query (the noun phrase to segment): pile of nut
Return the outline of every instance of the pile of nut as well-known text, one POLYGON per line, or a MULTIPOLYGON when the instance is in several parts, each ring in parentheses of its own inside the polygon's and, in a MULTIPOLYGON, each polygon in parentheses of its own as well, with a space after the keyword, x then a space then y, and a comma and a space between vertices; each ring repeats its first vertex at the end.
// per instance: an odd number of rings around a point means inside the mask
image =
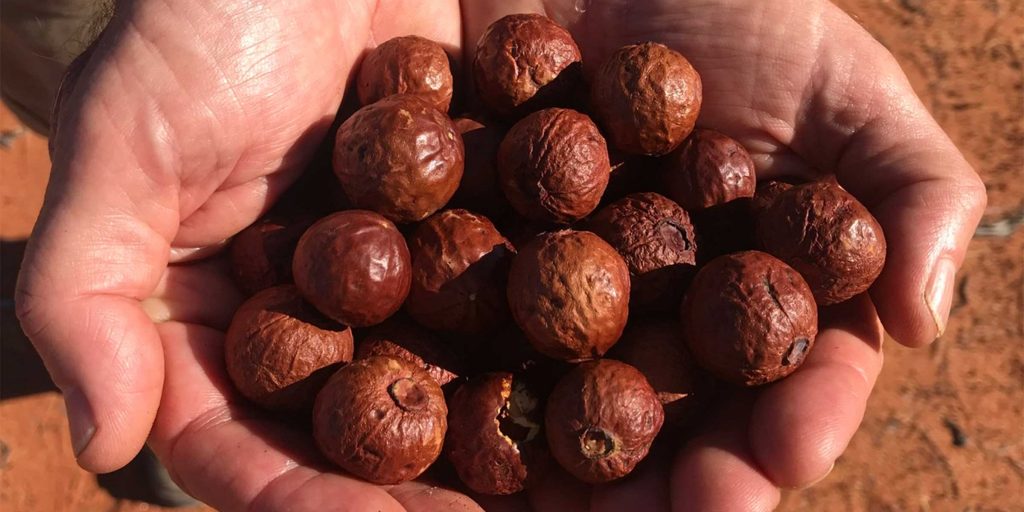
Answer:
POLYGON ((237 389, 249 400, 284 417, 311 419, 315 444, 338 467, 371 483, 392 484, 416 478, 432 467, 456 475, 474 493, 509 494, 528 488, 556 464, 583 482, 608 482, 630 474, 658 439, 682 439, 721 388, 764 385, 792 374, 812 351, 818 328, 818 307, 839 303, 867 290, 883 268, 886 246, 880 226, 867 209, 834 181, 755 183, 755 163, 741 143, 721 133, 695 127, 702 101, 702 80, 686 57, 659 43, 643 43, 621 47, 596 68, 584 74, 580 50, 567 30, 542 15, 505 16, 489 27, 476 46, 471 71, 474 99, 454 98, 450 57, 440 45, 416 36, 392 38, 366 54, 354 83, 362 107, 343 120, 332 141, 330 181, 340 192, 329 210, 267 216, 237 235, 231 249, 232 268, 240 288, 253 295, 235 314, 226 339, 226 367, 237 389), (470 104, 468 117, 449 119, 453 101, 470 104))

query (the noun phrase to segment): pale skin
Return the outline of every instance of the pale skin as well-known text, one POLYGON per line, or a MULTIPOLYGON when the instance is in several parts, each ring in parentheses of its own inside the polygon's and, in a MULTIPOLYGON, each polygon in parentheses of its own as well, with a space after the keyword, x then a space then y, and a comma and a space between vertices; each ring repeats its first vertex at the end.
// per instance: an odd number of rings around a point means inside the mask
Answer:
POLYGON ((224 241, 260 216, 303 168, 339 105, 345 83, 362 51, 396 35, 417 34, 439 41, 461 58, 491 21, 512 12, 545 12, 570 28, 591 65, 622 44, 648 40, 660 41, 685 54, 702 74, 706 99, 698 124, 735 136, 753 152, 761 179, 784 174, 832 173, 878 217, 890 243, 886 268, 868 294, 825 312, 817 345, 802 368, 786 380, 734 400, 715 416, 715 428, 626 481, 590 489, 556 473, 537 489, 516 498, 480 501, 493 510, 652 510, 769 510, 778 504, 780 489, 804 487, 824 478, 857 429, 882 362, 882 327, 901 344, 918 347, 934 340, 944 328, 952 290, 952 270, 959 265, 985 205, 985 189, 973 170, 923 107, 890 54, 838 8, 823 0, 666 0, 660 1, 592 0, 580 14, 575 0, 548 1, 276 0, 222 2, 126 0, 82 66, 81 77, 67 83, 53 138, 53 172, 42 215, 26 254, 16 298, 22 323, 67 400, 79 465, 91 471, 109 471, 126 464, 147 441, 185 490, 220 510, 478 510, 481 506, 464 495, 415 483, 379 488, 329 469, 316 454, 307 435, 276 424, 233 394, 222 366, 223 332, 241 298, 214 254, 224 241))

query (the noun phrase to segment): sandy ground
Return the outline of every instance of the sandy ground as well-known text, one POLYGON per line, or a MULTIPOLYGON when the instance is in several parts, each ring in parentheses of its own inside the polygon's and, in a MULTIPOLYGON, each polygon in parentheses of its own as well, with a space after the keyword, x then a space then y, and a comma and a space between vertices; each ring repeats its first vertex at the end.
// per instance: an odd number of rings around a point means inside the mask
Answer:
MULTIPOLYGON (((926 104, 980 172, 989 188, 990 207, 959 278, 959 289, 947 334, 928 349, 913 351, 888 343, 886 362, 861 429, 829 478, 812 489, 786 493, 780 510, 795 511, 839 510, 866 511, 1024 510, 1024 229, 1017 229, 1024 220, 1024 14, 1022 0, 844 0, 838 1, 895 54, 926 104)), ((23 130, 7 110, 0 110, 0 225, 3 304, 0 369, 0 508, 6 512, 45 510, 159 510, 131 499, 129 474, 98 478, 78 469, 73 460, 62 402, 13 320, 10 297, 21 251, 41 202, 48 169, 45 140, 23 130)))

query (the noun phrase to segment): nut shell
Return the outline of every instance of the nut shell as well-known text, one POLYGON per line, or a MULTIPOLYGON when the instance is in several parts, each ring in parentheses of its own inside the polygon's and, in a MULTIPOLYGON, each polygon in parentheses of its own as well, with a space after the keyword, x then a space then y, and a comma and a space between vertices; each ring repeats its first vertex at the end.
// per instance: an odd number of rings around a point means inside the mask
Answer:
POLYGON ((337 132, 333 158, 333 169, 347 197, 355 208, 373 210, 397 223, 419 221, 443 207, 453 195, 462 177, 464 162, 464 150, 462 140, 450 119, 427 102, 414 95, 402 94, 388 97, 360 109, 341 125, 337 132))
POLYGON ((247 294, 251 295, 270 287, 292 282, 292 258, 299 239, 308 227, 313 223, 313 219, 302 218, 292 221, 275 218, 264 218, 244 229, 232 240, 229 254, 232 275, 237 285, 247 294))
POLYGON ((287 412, 308 411, 320 389, 339 364, 353 360, 353 339, 351 330, 324 317, 310 305, 303 301, 293 285, 282 285, 263 290, 245 302, 235 314, 225 337, 225 360, 229 376, 243 396, 269 410, 287 412))
POLYGON ((817 182, 792 187, 782 192, 762 211, 756 222, 756 238, 763 249, 784 261, 799 272, 811 287, 818 304, 825 305, 839 303, 867 290, 882 271, 886 254, 886 241, 880 224, 860 202, 837 184, 829 182, 817 182))
POLYGON ((465 210, 442 210, 419 225, 410 243, 413 268, 411 289, 405 308, 417 322, 431 329, 466 334, 480 334, 492 331, 508 323, 509 315, 505 289, 514 249, 487 218, 465 210))
POLYGON ((357 79, 357 93, 362 104, 367 105, 394 94, 413 94, 422 98, 441 112, 447 112, 452 99, 453 89, 453 79, 447 54, 440 44, 419 36, 411 35, 396 37, 386 41, 367 53, 361 64, 357 79))
POLYGON ((359 210, 349 210, 336 213, 322 219, 309 228, 298 243, 293 262, 293 273, 296 285, 305 299, 330 318, 354 327, 362 327, 380 323, 399 310, 409 292, 411 280, 411 263, 408 248, 402 235, 392 223, 376 213, 359 210))
POLYGON ((426 372, 410 363, 392 357, 371 357, 353 362, 334 374, 317 397, 314 409, 313 434, 317 445, 323 454, 340 467, 358 477, 376 484, 396 484, 410 480, 422 474, 437 458, 441 450, 447 427, 447 410, 441 389, 426 372))
POLYGON ((800 274, 777 258, 759 251, 744 251, 715 258, 698 272, 681 307, 681 317, 684 337, 692 354, 700 365, 720 379, 739 385, 757 386, 783 378, 797 369, 813 346, 817 330, 817 310, 811 290, 800 274))
POLYGON ((512 14, 497 20, 486 29, 477 43, 473 65, 473 74, 478 96, 491 111, 503 117, 517 117, 538 109, 568 103, 581 81, 581 53, 569 32, 545 16, 538 14, 512 14))
POLYGON ((695 211, 730 202, 736 199, 753 197, 756 188, 755 167, 751 156, 739 142, 721 133, 706 129, 696 129, 682 144, 665 157, 664 168, 665 191, 667 196, 689 211, 695 211))
POLYGON ((639 370, 625 363, 609 359, 584 362, 567 374, 556 386, 549 397, 546 409, 545 427, 551 453, 563 468, 578 479, 588 483, 608 482, 626 476, 647 454, 664 421, 663 407, 656 393, 639 370))
POLYGON ((597 126, 584 114, 568 109, 553 108, 539 111, 527 116, 512 127, 499 147, 498 166, 502 189, 511 204, 519 214, 533 220, 556 223, 568 223, 581 219, 589 214, 597 207, 608 184, 611 170, 607 146, 597 126))
POLYGON ((657 193, 644 192, 629 195, 603 208, 591 218, 587 225, 590 230, 605 240, 621 254, 631 273, 631 307, 644 309, 675 308, 679 303, 688 280, 695 271, 697 246, 693 227, 686 211, 673 201, 657 193))
POLYGON ((538 480, 546 468, 548 458, 543 436, 543 410, 538 394, 523 381, 510 373, 500 372, 481 375, 468 381, 456 391, 449 404, 449 426, 445 449, 461 480, 474 492, 495 495, 506 495, 521 491, 538 480))
POLYGON ((702 84, 699 74, 684 56, 659 43, 644 43, 622 47, 613 53, 594 76, 591 87, 592 105, 595 115, 607 133, 612 146, 629 153, 652 155, 664 155, 676 148, 693 130, 702 104, 702 84))
POLYGON ((355 353, 355 359, 363 359, 375 356, 389 356, 405 360, 425 370, 439 385, 443 386, 458 378, 463 366, 458 355, 441 339, 429 331, 412 323, 392 318, 386 322, 360 333, 355 353))
POLYGON ((618 340, 627 322, 630 284, 628 267, 616 250, 592 232, 563 230, 540 235, 523 248, 513 262, 509 277, 508 298, 513 317, 534 347, 543 354, 560 360, 575 361, 600 357, 618 340))

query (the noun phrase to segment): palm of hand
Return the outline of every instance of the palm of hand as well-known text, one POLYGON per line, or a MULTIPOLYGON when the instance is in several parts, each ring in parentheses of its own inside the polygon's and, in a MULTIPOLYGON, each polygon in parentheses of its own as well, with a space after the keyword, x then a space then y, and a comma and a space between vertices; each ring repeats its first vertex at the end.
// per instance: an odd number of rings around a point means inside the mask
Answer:
MULTIPOLYGON (((74 88, 69 101, 82 106, 61 117, 54 168, 66 168, 67 180, 58 187, 113 188, 95 194, 101 199, 128 197, 131 210, 112 212, 93 207, 99 239, 82 242, 98 255, 101 269, 75 281, 106 300, 91 307, 120 317, 103 328, 132 334, 136 347, 101 346, 117 376, 137 396, 90 403, 94 409, 139 411, 134 419, 120 419, 123 430, 145 432, 155 412, 150 443, 186 489, 221 509, 344 506, 357 510, 428 510, 474 507, 466 498, 411 483, 384 490, 324 470, 305 433, 291 431, 236 402, 222 367, 222 334, 240 298, 217 260, 188 265, 166 264, 203 252, 252 222, 297 174, 331 121, 362 48, 398 35, 417 33, 457 49, 471 48, 486 25, 503 14, 542 9, 571 28, 589 62, 596 62, 623 43, 660 40, 684 53, 702 73, 706 98, 699 123, 739 138, 754 154, 761 176, 835 170, 848 188, 884 213, 906 184, 857 173, 866 160, 889 150, 871 136, 855 137, 872 118, 878 96, 906 95, 898 69, 853 22, 827 3, 714 1, 637 3, 621 0, 564 0, 481 3, 438 2, 426 7, 410 1, 371 3, 306 0, 257 9, 244 2, 209 13, 191 5, 172 12, 166 3, 141 5, 112 27, 118 38, 105 37, 85 72, 93 86, 74 88), (130 249, 108 253, 104 227, 130 249), (103 157, 109 176, 78 172, 103 157), (89 151, 112 139, 125 146, 113 154, 89 151), (853 67, 857 57, 867 58, 867 66, 853 67), (131 298, 143 299, 145 315, 131 298), (124 179, 124 169, 142 170, 124 179)), ((778 486, 802 486, 824 475, 856 428, 881 363, 879 322, 869 301, 865 297, 826 313, 816 349, 798 374, 753 396, 739 396, 718 415, 712 430, 627 481, 592 490, 554 477, 528 498, 534 509, 621 509, 624 503, 645 510, 768 508, 778 500, 778 486)), ((90 453, 82 455, 100 469, 117 464, 123 453, 90 453)), ((44 218, 42 224, 61 222, 59 212, 44 218)), ((131 435, 122 451, 133 451, 131 435)), ((58 272, 43 279, 61 280, 58 272)))

